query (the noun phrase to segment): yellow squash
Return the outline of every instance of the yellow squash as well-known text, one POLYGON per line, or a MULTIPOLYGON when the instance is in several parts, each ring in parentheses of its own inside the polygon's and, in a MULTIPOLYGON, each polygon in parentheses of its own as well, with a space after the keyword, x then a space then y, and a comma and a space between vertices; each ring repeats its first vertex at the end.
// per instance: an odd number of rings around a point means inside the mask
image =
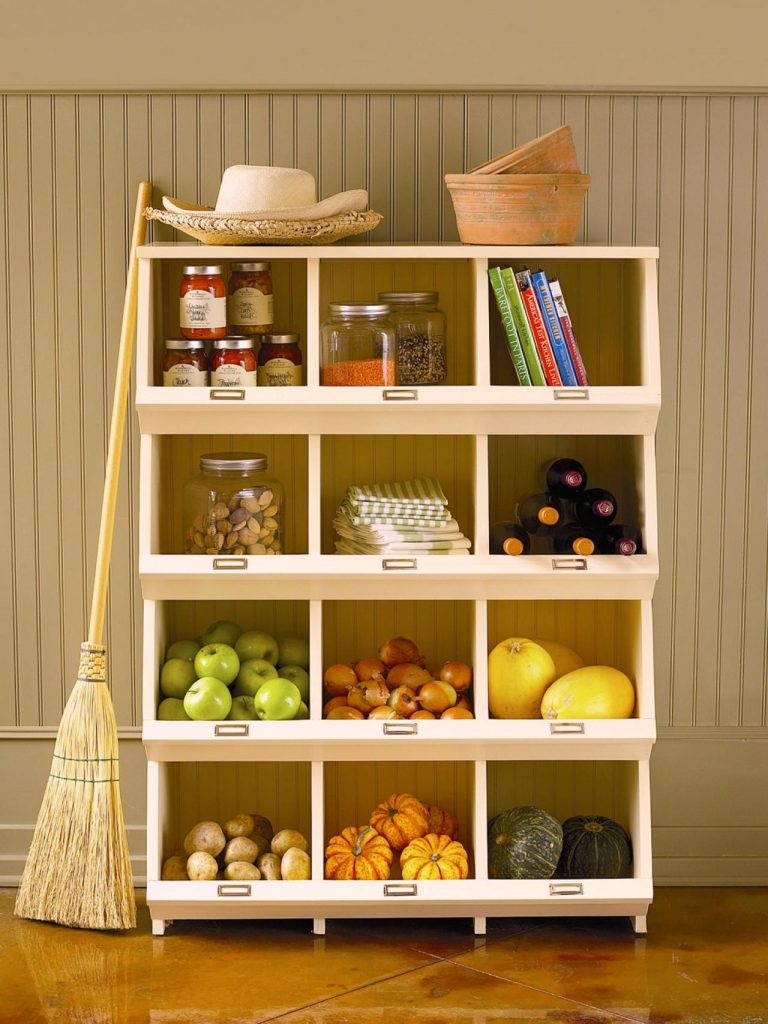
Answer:
POLYGON ((571 672, 557 680, 546 690, 541 705, 541 716, 546 719, 618 719, 631 717, 635 703, 635 690, 631 681, 623 672, 608 666, 587 666, 571 672))
POLYGON ((547 687, 557 678, 554 661, 544 648, 526 638, 512 637, 496 645, 489 655, 488 670, 489 706, 491 714, 498 719, 528 719, 541 717, 540 706, 547 687))

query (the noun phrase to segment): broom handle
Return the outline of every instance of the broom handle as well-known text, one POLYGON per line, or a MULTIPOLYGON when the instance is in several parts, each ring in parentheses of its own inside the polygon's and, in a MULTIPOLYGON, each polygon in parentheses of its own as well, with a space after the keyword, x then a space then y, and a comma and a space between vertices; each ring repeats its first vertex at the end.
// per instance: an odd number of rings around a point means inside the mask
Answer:
POLYGON ((142 213, 151 202, 152 185, 145 181, 139 186, 133 224, 126 289, 124 303, 110 429, 96 564, 89 624, 88 644, 101 644, 105 614, 111 553, 126 417, 127 398, 130 380, 137 313, 137 281, 138 271, 136 253, 137 247, 143 244, 146 233, 146 220, 142 213))

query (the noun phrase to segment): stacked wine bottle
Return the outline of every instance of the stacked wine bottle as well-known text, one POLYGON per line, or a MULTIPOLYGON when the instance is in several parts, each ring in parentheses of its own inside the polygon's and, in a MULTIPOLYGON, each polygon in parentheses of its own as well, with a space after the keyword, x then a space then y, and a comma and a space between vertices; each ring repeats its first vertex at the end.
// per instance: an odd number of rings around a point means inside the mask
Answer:
POLYGON ((522 555, 532 553, 532 537, 543 541, 536 547, 545 552, 582 555, 607 554, 633 555, 642 552, 641 532, 633 525, 615 522, 618 512, 618 501, 611 492, 601 487, 588 487, 587 470, 577 459, 559 458, 545 467, 545 491, 527 496, 515 508, 515 521, 505 521, 494 524, 490 532, 490 554, 522 555))

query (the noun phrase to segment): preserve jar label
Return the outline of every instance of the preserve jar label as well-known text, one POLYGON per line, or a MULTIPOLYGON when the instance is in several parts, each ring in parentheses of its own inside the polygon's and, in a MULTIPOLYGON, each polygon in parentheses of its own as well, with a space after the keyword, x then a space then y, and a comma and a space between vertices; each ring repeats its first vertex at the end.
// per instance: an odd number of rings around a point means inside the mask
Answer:
POLYGON ((182 387, 208 386, 208 371, 199 369, 199 367, 193 364, 178 363, 163 372, 163 386, 182 387))
POLYGON ((231 325, 268 325, 274 322, 273 316, 274 300, 272 294, 265 294, 257 288, 249 287, 243 287, 236 290, 229 298, 229 320, 231 325))
POLYGON ((258 368, 258 386, 301 386, 301 368, 290 360, 283 358, 274 358, 258 368))
POLYGON ((185 329, 210 328, 219 328, 226 327, 226 297, 216 297, 206 290, 194 289, 187 292, 180 299, 180 328, 185 329))
POLYGON ((214 387, 249 387, 257 385, 257 375, 256 371, 247 371, 242 367, 236 364, 227 363, 221 365, 212 371, 211 376, 211 385, 214 387))

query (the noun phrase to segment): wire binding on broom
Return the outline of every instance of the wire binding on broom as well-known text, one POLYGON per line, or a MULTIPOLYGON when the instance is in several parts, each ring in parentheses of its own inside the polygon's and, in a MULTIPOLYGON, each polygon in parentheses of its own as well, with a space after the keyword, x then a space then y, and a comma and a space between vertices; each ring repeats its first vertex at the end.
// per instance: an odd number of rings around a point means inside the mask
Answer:
POLYGON ((78 927, 102 929, 125 929, 135 927, 135 908, 132 875, 119 790, 118 756, 114 710, 106 681, 104 646, 83 643, 77 681, 65 707, 53 757, 52 766, 15 906, 16 915, 78 927), (86 734, 81 727, 83 720, 93 724, 86 734))

